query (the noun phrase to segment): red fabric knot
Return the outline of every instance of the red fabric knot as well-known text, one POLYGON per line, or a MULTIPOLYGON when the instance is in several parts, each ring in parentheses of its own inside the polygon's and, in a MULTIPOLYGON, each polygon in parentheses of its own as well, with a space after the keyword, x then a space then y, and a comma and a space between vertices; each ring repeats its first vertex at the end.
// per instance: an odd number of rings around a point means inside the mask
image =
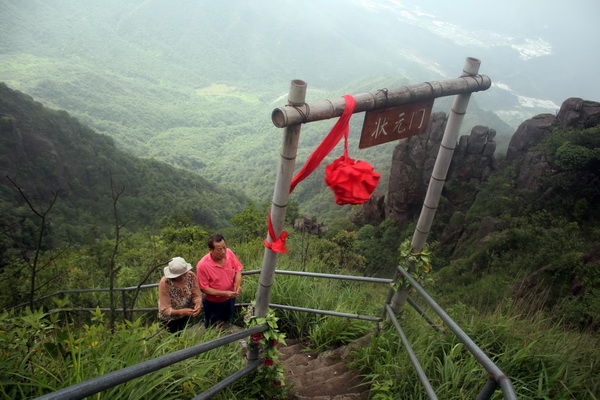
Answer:
POLYGON ((283 253, 288 253, 288 249, 286 247, 286 239, 289 232, 283 231, 279 238, 277 238, 274 229, 272 225, 271 216, 271 212, 269 212, 268 219, 268 231, 271 238, 273 242, 269 242, 267 238, 264 242, 265 246, 274 252, 283 253))
POLYGON ((264 241, 266 247, 270 249, 274 252, 283 253, 288 253, 288 251, 286 247, 286 240, 288 233, 289 232, 284 231, 280 237, 275 240, 271 243, 267 240, 264 241))
POLYGON ((325 182, 334 192, 336 202, 338 205, 351 204, 362 204, 369 200, 372 193, 376 187, 381 176, 379 173, 374 172, 374 168, 368 163, 364 161, 356 161, 348 156, 348 128, 344 133, 344 154, 329 165, 325 167, 325 182))
POLYGON ((331 164, 325 167, 325 182, 334 192, 337 205, 352 204, 362 204, 369 200, 372 193, 375 189, 377 185, 381 175, 375 172, 373 167, 368 163, 364 161, 356 161, 344 155, 337 159, 331 164))

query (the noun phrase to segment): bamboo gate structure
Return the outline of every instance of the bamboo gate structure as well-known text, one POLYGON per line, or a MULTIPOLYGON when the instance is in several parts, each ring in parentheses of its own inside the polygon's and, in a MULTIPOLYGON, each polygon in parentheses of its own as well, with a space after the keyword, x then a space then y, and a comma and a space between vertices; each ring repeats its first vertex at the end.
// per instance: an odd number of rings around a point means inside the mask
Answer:
MULTIPOLYGON (((489 89, 492 81, 486 76, 478 74, 480 62, 473 58, 467 58, 461 77, 441 82, 431 82, 389 90, 385 93, 381 91, 357 95, 354 113, 408 104, 417 101, 452 95, 456 95, 435 164, 422 210, 411 243, 413 254, 423 250, 432 223, 456 143, 460 127, 472 92, 489 89)), ((272 228, 276 237, 282 234, 291 181, 294 169, 301 124, 341 116, 346 102, 343 98, 323 101, 311 104, 304 103, 307 83, 295 79, 291 84, 287 106, 273 110, 272 116, 273 124, 284 129, 284 136, 271 209, 272 228)), ((395 316, 406 301, 435 328, 433 321, 425 315, 408 295, 408 288, 412 286, 489 373, 489 379, 476 399, 489 399, 500 385, 505 399, 516 400, 517 396, 510 380, 420 286, 403 267, 398 266, 396 279, 403 277, 409 283, 395 292, 391 291, 384 307, 384 313, 395 326, 429 398, 438 399, 395 316)), ((221 346, 267 329, 266 323, 248 329, 130 366, 65 388, 37 398, 46 400, 63 399, 78 400, 221 346)), ((259 273, 254 315, 260 318, 266 316, 270 307, 379 321, 380 318, 269 304, 275 273, 363 281, 391 284, 395 279, 385 279, 275 270, 278 254, 266 246, 261 269, 245 273, 259 273)), ((257 352, 248 352, 246 367, 221 381, 210 389, 196 396, 194 400, 208 399, 236 380, 258 368, 263 363, 257 352)), ((267 240, 270 244, 277 239, 268 234, 267 240)), ((143 285, 149 288, 157 285, 143 285)))
MULTIPOLYGON (((460 129, 472 92, 486 90, 491 87, 491 79, 484 75, 479 75, 480 60, 469 57, 465 63, 460 77, 439 82, 430 82, 383 91, 377 91, 355 95, 356 105, 354 113, 387 108, 445 96, 456 95, 449 117, 430 181, 422 210, 411 243, 413 253, 419 253, 423 249, 434 218, 460 129)), ((283 140, 272 202, 271 213, 272 227, 277 238, 282 234, 288 201, 290 184, 294 173, 295 161, 301 128, 301 124, 338 117, 342 114, 345 104, 344 97, 309 104, 305 103, 307 84, 300 80, 292 80, 287 105, 272 112, 272 120, 275 126, 284 128, 283 140)), ((266 247, 264 253, 256 297, 255 317, 265 317, 268 311, 269 303, 278 257, 277 253, 266 247)), ((408 295, 408 290, 401 288, 391 296, 390 305, 393 311, 397 314, 408 295)), ((268 234, 266 240, 270 243, 277 239, 268 234)))

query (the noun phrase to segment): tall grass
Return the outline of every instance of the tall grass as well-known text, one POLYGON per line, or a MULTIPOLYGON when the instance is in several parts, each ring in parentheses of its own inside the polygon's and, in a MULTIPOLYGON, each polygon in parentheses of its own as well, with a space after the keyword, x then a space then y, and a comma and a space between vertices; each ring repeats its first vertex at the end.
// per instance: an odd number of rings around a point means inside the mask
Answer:
MULTIPOLYGON (((114 332, 106 330, 103 313, 92 313, 83 323, 37 311, 0 314, 0 398, 32 398, 87 379, 212 339, 222 334, 212 330, 171 335, 160 329, 154 313, 146 314, 134 321, 117 324, 114 332)), ((593 334, 567 330, 541 313, 534 298, 522 303, 502 302, 503 306, 495 308, 489 303, 481 303, 487 311, 482 312, 458 303, 446 310, 459 325, 511 379, 519 397, 523 399, 600 399, 600 338, 593 334)), ((371 385, 371 399, 423 399, 425 393, 395 329, 386 323, 380 331, 372 322, 277 309, 279 327, 289 337, 300 338, 319 351, 343 345, 374 331, 369 344, 354 349, 352 365, 363 373, 371 385)), ((488 374, 450 331, 436 332, 409 306, 400 315, 400 322, 439 398, 450 399, 475 398, 487 380, 488 374)), ((97 394, 95 399, 181 399, 192 398, 246 364, 240 343, 234 343, 97 394)), ((277 274, 272 289, 271 303, 365 315, 381 316, 388 286, 277 274)), ((316 253, 306 259, 293 252, 280 256, 278 269, 328 272, 328 260, 316 253)), ((237 246, 234 250, 248 270, 258 268, 264 248, 258 241, 237 246)), ((244 277, 244 290, 238 302, 249 303, 254 299, 259 275, 244 277)), ((249 399, 242 382, 219 393, 216 399, 249 399)), ((139 299, 139 306, 156 307, 156 290, 148 290, 139 299)), ((244 310, 240 310, 234 322, 242 327, 244 310)), ((503 396, 498 390, 492 398, 499 399, 503 396)), ((311 245, 310 252, 319 246, 311 245)), ((352 271, 337 271, 348 274, 352 271)))
MULTIPOLYGON (((32 398, 132 365, 184 348, 216 338, 223 333, 213 330, 197 332, 185 331, 180 334, 169 334, 156 323, 145 325, 138 320, 117 325, 114 331, 106 330, 103 313, 94 313, 93 322, 79 327, 62 323, 56 316, 50 318, 41 311, 27 311, 18 317, 4 311, 0 318, 0 398, 32 398)), ((233 344, 208 352, 102 392, 93 397, 97 399, 175 399, 190 398, 207 389, 245 364, 240 343, 233 344)))
MULTIPOLYGON (((272 291, 271 303, 289 305, 305 308, 374 316, 378 317, 382 314, 383 306, 388 287, 379 285, 344 281, 333 279, 277 275, 272 291)), ((276 313, 280 318, 280 328, 284 330, 289 337, 309 339, 316 350, 321 350, 348 343, 375 329, 374 323, 360 320, 349 320, 339 317, 277 309, 276 313)), ((310 271, 312 266, 307 265, 306 269, 310 271)))
MULTIPOLYGON (((600 392, 600 339, 592 334, 576 333, 564 330, 539 313, 520 319, 518 309, 498 310, 482 315, 467 307, 460 304, 448 311, 452 317, 512 381, 519 399, 597 399, 600 392)), ((475 398, 486 382, 488 374, 452 333, 447 331, 440 333, 429 328, 415 312, 407 309, 401 323, 422 366, 439 398, 452 399, 475 398)), ((388 326, 380 335, 373 338, 369 346, 355 350, 353 364, 375 383, 374 388, 382 388, 381 382, 392 382, 383 390, 379 389, 383 398, 418 399, 424 397, 424 391, 407 355, 392 326, 388 326)), ((493 398, 503 398, 501 391, 496 391, 493 398)))

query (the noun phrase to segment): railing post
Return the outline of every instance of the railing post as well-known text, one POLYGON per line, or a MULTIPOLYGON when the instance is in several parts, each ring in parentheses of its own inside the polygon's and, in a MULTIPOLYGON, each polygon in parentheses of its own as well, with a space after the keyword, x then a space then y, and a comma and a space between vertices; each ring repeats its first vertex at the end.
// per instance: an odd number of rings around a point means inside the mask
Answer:
POLYGON ((492 378, 494 377, 490 377, 479 394, 477 395, 476 400, 489 400, 496 390, 498 386, 497 382, 492 378))
MULTIPOLYGON (((416 253, 421 252, 424 246, 433 221, 447 174, 457 142, 459 132, 472 93, 470 92, 457 95, 452 106, 451 110, 433 170, 420 216, 412 238, 411 247, 411 252, 416 253)), ((408 295, 408 287, 402 287, 395 292, 390 305, 394 312, 398 313, 402 307, 408 295)), ((478 74, 480 63, 478 59, 469 57, 466 60, 461 77, 471 77, 478 74)), ((413 265, 406 265, 408 271, 412 270, 413 265)))

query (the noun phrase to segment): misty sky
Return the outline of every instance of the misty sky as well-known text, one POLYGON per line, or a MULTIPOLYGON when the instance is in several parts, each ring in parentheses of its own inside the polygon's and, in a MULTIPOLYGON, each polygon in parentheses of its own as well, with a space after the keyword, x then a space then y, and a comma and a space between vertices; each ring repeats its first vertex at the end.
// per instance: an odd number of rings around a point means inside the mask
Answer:
MULTIPOLYGON (((227 5, 212 1, 170 2, 165 0, 108 2, 87 0, 74 6, 63 0, 14 3, 9 0, 0 0, 0 14, 19 8, 32 20, 25 20, 23 15, 0 22, 0 40, 11 41, 11 50, 18 48, 27 53, 31 38, 46 51, 35 55, 60 54, 65 48, 84 59, 94 60, 88 49, 97 47, 105 37, 92 34, 95 17, 114 22, 116 35, 105 41, 118 53, 121 37, 136 41, 140 62, 151 67, 157 63, 149 57, 181 58, 199 63, 209 64, 206 58, 228 64, 201 73, 206 80, 226 81, 232 69, 240 67, 239 79, 267 76, 285 87, 290 79, 304 79, 312 86, 335 89, 354 80, 382 74, 405 76, 413 83, 457 77, 467 56, 482 60, 480 72, 491 77, 495 89, 518 96, 521 105, 538 104, 538 108, 526 112, 553 111, 568 97, 579 97, 600 102, 600 77, 597 66, 600 62, 600 29, 596 20, 600 14, 600 0, 575 0, 571 2, 552 0, 508 0, 502 1, 442 0, 278 0, 230 1, 227 5), (25 41, 21 41, 19 29, 24 30, 25 41), (214 30, 204 30, 208 21, 214 30), (52 32, 52 24, 62 36, 52 32), (150 37, 146 43, 137 39, 150 37), (190 11, 182 17, 181 10, 190 11)), ((504 105, 497 101, 486 108, 496 110, 504 105)), ((5 61, 10 64, 13 60, 8 53, 5 61)))
MULTIPOLYGON (((474 57, 482 48, 500 48, 508 46, 521 53, 521 59, 530 64, 541 63, 549 73, 556 74, 553 78, 572 83, 577 86, 578 94, 572 94, 600 102, 600 80, 597 66, 600 62, 600 26, 597 21, 600 16, 600 0, 576 0, 571 2, 536 0, 479 1, 471 0, 356 0, 363 4, 391 5, 409 10, 404 21, 416 16, 415 23, 441 36, 458 43, 462 43, 471 50, 474 57), (549 55, 555 55, 559 60, 553 59, 549 55), (551 68, 547 63, 553 63, 555 67, 551 68)), ((485 70, 485 60, 482 60, 482 70, 485 70)), ((538 79, 552 78, 541 75, 538 79)))

